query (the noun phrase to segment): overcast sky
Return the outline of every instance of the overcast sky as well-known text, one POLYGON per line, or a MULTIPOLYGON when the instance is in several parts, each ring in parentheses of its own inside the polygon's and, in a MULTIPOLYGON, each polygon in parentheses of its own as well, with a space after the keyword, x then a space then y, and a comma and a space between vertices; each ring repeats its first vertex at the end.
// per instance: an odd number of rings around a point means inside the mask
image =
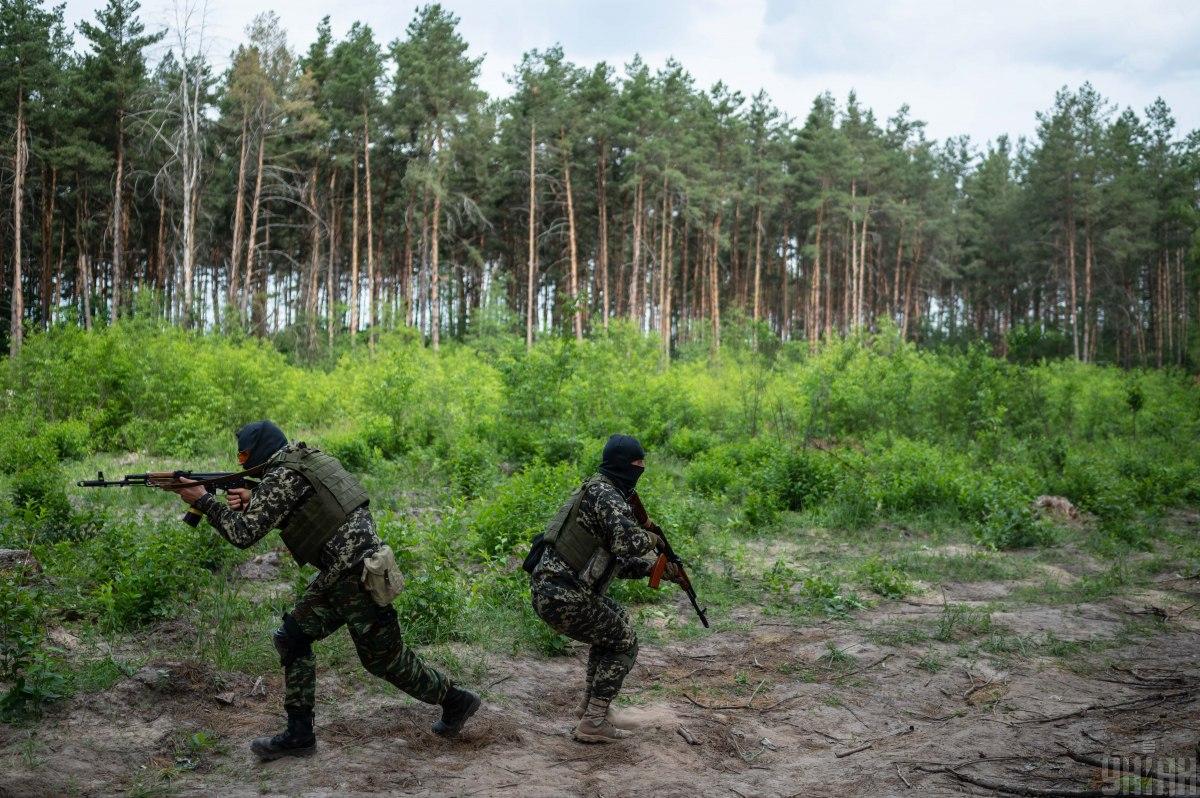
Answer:
MULTIPOLYGON (((883 119, 905 102, 928 124, 929 136, 941 138, 966 132, 979 144, 1003 133, 1032 134, 1036 111, 1049 107, 1057 88, 1090 80, 1111 102, 1141 110, 1158 95, 1167 99, 1182 130, 1200 129, 1200 0, 1006 0, 994 3, 971 0, 848 0, 610 0, 606 2, 573 2, 569 0, 448 0, 442 3, 461 17, 461 30, 475 55, 485 56, 480 83, 491 94, 507 93, 506 78, 525 50, 561 43, 570 59, 583 65, 602 60, 621 66, 638 52, 654 66, 674 55, 705 86, 721 79, 748 95, 764 87, 788 116, 803 118, 816 94, 828 89, 842 99, 851 89, 883 119)), ((291 0, 269 4, 256 0, 208 0, 211 57, 223 63, 254 14, 270 9, 280 15, 294 48, 306 48, 322 15, 330 14, 336 36, 357 19, 370 24, 383 43, 402 36, 415 6, 387 0, 291 0)), ((160 27, 172 20, 172 0, 143 0, 143 18, 160 27)), ((104 0, 66 0, 68 22, 91 17, 104 0)))

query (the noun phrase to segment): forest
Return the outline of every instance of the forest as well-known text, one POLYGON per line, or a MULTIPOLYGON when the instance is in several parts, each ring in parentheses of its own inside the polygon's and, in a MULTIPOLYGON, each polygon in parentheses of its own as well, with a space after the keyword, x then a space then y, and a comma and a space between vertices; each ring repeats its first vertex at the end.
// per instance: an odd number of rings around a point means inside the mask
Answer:
POLYGON ((61 10, 37 0, 6 0, 0 6, 0 133, 5 200, 0 221, 10 351, 16 352, 26 331, 72 322, 87 328, 136 312, 152 313, 185 327, 271 336, 312 360, 331 353, 337 340, 375 342, 382 331, 414 326, 433 348, 483 327, 523 332, 527 343, 548 334, 592 335, 620 318, 659 338, 666 355, 691 344, 719 350, 724 317, 746 317, 784 340, 818 340, 891 321, 906 339, 928 343, 986 341, 996 354, 1159 366, 1190 363, 1200 148, 1198 132, 1177 130, 1165 99, 1141 111, 1116 107, 1089 83, 1049 95, 1032 139, 932 140, 907 106, 883 120, 854 97, 817 96, 804 119, 787 117, 763 91, 748 97, 726 85, 699 86, 680 62, 576 65, 559 46, 528 52, 512 69, 508 96, 487 97, 454 15, 436 4, 418 8, 403 38, 387 43, 357 22, 338 40, 328 18, 301 52, 269 11, 257 18, 228 58, 213 53, 198 9, 183 5, 171 29, 153 32, 140 20, 137 0, 114 0, 76 31, 66 29, 61 10))
POLYGON ((932 141, 907 107, 882 122, 855 97, 818 96, 803 120, 722 84, 700 87, 679 62, 575 65, 558 46, 525 54, 504 97, 487 97, 455 15, 437 4, 417 9, 403 39, 385 43, 359 23, 338 40, 327 18, 306 49, 293 49, 275 15, 259 15, 233 53, 217 58, 197 9, 182 4, 174 26, 152 31, 135 0, 115 0, 71 31, 60 8, 35 0, 0 0, 0 249, 9 319, 0 366, 0 795, 234 795, 633 796, 962 795, 967 788, 1022 795, 1160 795, 1194 777, 1200 698, 1200 394, 1194 313, 1200 306, 1200 133, 1177 130, 1165 99, 1141 111, 1116 107, 1089 83, 1052 93, 1030 139, 932 141), (452 742, 429 732, 430 709, 364 672, 344 632, 316 643, 318 755, 301 766, 251 762, 244 743, 279 722, 283 681, 272 633, 312 580, 272 533, 245 551, 182 521, 179 497, 149 488, 88 489, 80 480, 150 471, 237 469, 235 429, 262 418, 333 455, 364 484, 380 538, 394 549, 406 584, 394 602, 407 644, 484 700, 470 726, 452 742), (641 648, 618 701, 642 728, 602 751, 569 738, 587 648, 551 630, 534 612, 522 559, 564 498, 594 470, 610 433, 635 435, 648 452, 638 492, 686 565, 712 626, 704 629, 678 588, 619 579, 610 594, 630 610, 641 648))

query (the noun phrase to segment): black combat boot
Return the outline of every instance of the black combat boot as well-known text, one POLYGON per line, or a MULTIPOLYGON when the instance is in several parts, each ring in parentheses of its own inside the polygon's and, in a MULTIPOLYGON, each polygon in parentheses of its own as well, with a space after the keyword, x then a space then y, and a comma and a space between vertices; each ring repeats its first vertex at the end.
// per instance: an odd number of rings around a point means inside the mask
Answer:
POLYGON ((287 756, 308 756, 316 751, 316 739, 313 728, 313 713, 289 710, 286 730, 271 737, 261 737, 252 741, 249 748, 264 762, 287 756))
POLYGON ((472 692, 455 687, 451 687, 441 703, 442 711, 442 716, 432 727, 433 732, 445 737, 452 737, 457 735, 465 723, 479 708, 481 704, 481 698, 472 692))

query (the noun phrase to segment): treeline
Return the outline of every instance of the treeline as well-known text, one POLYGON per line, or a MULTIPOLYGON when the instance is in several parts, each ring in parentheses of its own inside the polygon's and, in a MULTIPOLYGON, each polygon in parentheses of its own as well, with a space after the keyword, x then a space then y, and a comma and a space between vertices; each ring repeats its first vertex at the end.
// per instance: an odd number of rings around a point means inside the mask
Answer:
POLYGON ((722 84, 704 89, 674 60, 655 70, 637 57, 623 68, 573 65, 558 47, 527 53, 513 71, 508 98, 487 98, 454 16, 436 4, 418 9, 403 38, 386 44, 359 22, 337 41, 326 18, 306 52, 293 50, 273 13, 258 16, 222 74, 213 67, 199 11, 180 5, 171 31, 147 32, 135 0, 112 0, 72 37, 58 9, 37 0, 0 0, 0 117, 5 201, 0 236, 10 351, 18 350, 25 328, 71 322, 87 327, 133 312, 157 313, 181 325, 271 335, 300 352, 319 355, 346 337, 373 345, 378 331, 411 324, 432 344, 496 325, 524 331, 527 342, 550 332, 583 337, 621 317, 660 337, 666 353, 686 344, 719 348, 724 319, 748 320, 758 333, 813 340, 891 321, 906 337, 934 342, 984 338, 999 352, 1156 365, 1188 363, 1200 246, 1200 133, 1181 134, 1162 99, 1140 114, 1116 108, 1089 85, 1058 92, 1030 141, 1000 138, 980 151, 964 137, 932 142, 905 107, 883 122, 854 98, 818 97, 804 120, 788 120, 763 92, 748 98, 722 84))

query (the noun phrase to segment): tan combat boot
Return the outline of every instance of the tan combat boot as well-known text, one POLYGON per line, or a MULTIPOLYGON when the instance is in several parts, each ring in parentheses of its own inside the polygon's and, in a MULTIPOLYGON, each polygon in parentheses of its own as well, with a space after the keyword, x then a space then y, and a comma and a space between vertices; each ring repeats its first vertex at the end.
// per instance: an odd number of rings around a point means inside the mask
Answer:
POLYGON ((589 702, 584 714, 575 727, 572 735, 574 739, 581 742, 596 743, 608 743, 615 742, 628 735, 617 729, 608 719, 608 702, 593 698, 589 702))
POLYGON ((586 711, 591 698, 590 686, 584 693, 575 711, 575 715, 577 719, 582 719, 586 711))
MULTIPOLYGON (((610 724, 620 730, 631 730, 639 728, 641 724, 628 713, 610 704, 607 713, 607 718, 610 724)), ((590 689, 583 696, 575 711, 576 719, 583 719, 591 698, 590 689)))

